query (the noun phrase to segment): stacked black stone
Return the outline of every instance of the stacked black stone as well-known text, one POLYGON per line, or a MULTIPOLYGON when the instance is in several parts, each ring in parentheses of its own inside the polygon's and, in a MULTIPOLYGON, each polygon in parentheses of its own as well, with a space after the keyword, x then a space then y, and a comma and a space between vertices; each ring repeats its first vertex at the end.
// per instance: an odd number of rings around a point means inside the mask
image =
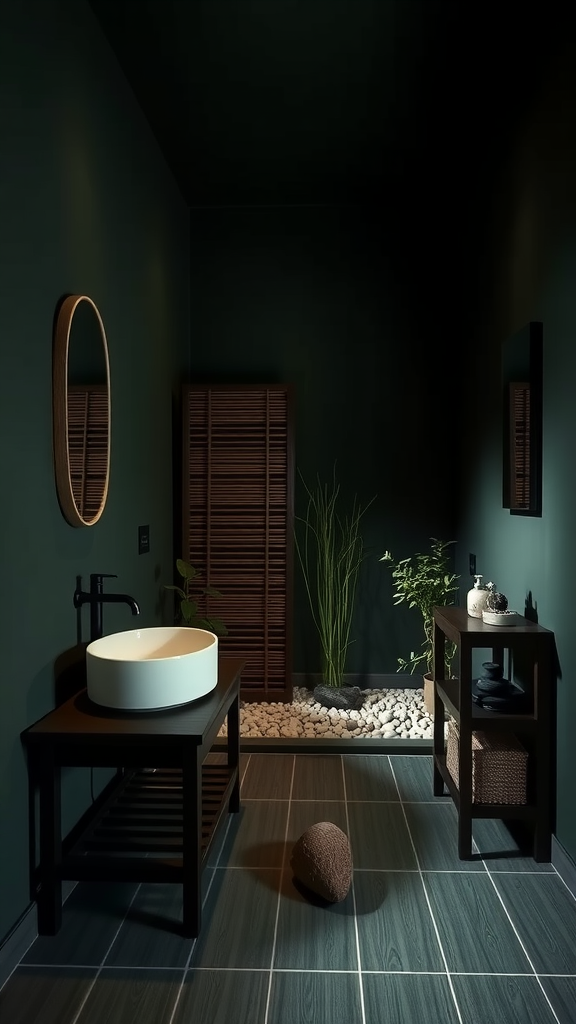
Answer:
POLYGON ((503 668, 499 663, 487 662, 482 665, 483 673, 473 686, 473 700, 485 710, 505 712, 518 709, 518 700, 524 694, 507 679, 503 677, 503 668))
POLYGON ((364 696, 359 687, 332 687, 320 684, 316 686, 313 692, 314 699, 322 706, 328 708, 334 708, 338 710, 344 710, 359 709, 364 704, 364 696))

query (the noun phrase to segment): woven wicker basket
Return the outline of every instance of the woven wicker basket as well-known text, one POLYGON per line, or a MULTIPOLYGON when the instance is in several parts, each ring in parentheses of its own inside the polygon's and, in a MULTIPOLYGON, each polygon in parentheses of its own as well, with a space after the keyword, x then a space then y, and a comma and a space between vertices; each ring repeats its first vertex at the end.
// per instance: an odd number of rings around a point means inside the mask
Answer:
MULTIPOLYGON (((472 735, 472 802, 478 804, 527 804, 526 781, 528 753, 512 734, 489 735, 480 731, 474 731, 472 735)), ((449 719, 446 753, 446 766, 455 784, 459 786, 459 732, 457 724, 453 719, 449 719)))

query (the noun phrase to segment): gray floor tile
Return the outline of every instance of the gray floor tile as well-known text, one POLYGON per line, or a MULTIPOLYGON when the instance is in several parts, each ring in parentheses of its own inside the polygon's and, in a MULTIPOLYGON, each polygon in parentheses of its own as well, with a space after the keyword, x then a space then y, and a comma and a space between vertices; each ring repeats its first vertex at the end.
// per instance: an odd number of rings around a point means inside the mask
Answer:
POLYGON ((511 871, 525 871, 555 873, 551 863, 540 863, 535 861, 531 853, 525 847, 521 847, 508 829, 504 821, 496 819, 475 819, 473 823, 473 838, 477 848, 485 862, 485 866, 490 872, 511 871))
POLYGON ((334 801, 293 801, 290 806, 287 840, 288 844, 287 855, 288 860, 293 845, 310 826, 316 823, 328 821, 334 824, 348 836, 348 823, 346 815, 346 807, 344 802, 334 801))
POLYGON ((212 836, 206 860, 206 867, 216 867, 220 862, 225 841, 230 841, 230 837, 234 835, 240 822, 241 816, 240 812, 234 813, 229 813, 223 816, 216 831, 212 836))
POLYGON ((294 754, 251 754, 245 774, 242 779, 241 788, 241 799, 257 798, 262 799, 289 799, 294 765, 294 754))
POLYGON ((348 808, 350 827, 350 837, 355 867, 367 869, 416 869, 417 863, 402 807, 399 803, 351 803, 348 808))
POLYGON ((463 1024, 484 1024, 488 1021, 492 1024, 558 1024, 535 976, 522 977, 502 976, 493 977, 452 975, 452 983, 461 1014, 463 1024))
POLYGON ((274 930, 276 918, 280 880, 280 870, 266 868, 252 869, 231 868, 215 870, 215 878, 204 908, 205 924, 193 950, 190 967, 199 968, 265 969, 271 967, 274 930))
POLYGON ((295 763, 292 796, 292 800, 344 800, 344 783, 342 767, 342 759, 339 755, 303 754, 295 758, 295 763))
POLYGON ((545 992, 553 1007, 558 1018, 559 1024, 573 1024, 576 1019, 576 977, 541 977, 540 981, 545 992))
POLYGON ((370 872, 360 871, 355 874, 354 880, 360 953, 362 970, 389 971, 444 971, 445 967, 441 954, 421 878, 419 872, 370 872))
POLYGON ((485 873, 471 872, 467 873, 425 873, 424 879, 449 971, 481 973, 507 973, 530 974, 532 970, 489 878, 485 873))
POLYGON ((182 937, 182 884, 143 883, 135 898, 106 959, 105 965, 117 967, 185 968, 194 940, 182 937))
POLYGON ((542 974, 576 974, 576 902, 557 875, 520 873, 515 875, 499 874, 494 876, 494 881, 537 973, 542 974))
POLYGON ((398 801, 399 797, 388 755, 345 755, 343 759, 346 788, 346 797, 348 801, 365 801, 369 800, 382 801, 398 801))
POLYGON ((268 971, 192 970, 187 973, 172 1024, 190 1024, 195 1021, 199 1024, 264 1024, 270 975, 268 971))
POLYGON ((78 1024, 169 1024, 183 975, 181 971, 175 971, 124 969, 103 969, 99 975, 78 1018, 78 1024))
POLYGON ((391 764, 401 800, 406 803, 411 802, 438 802, 439 798, 433 795, 433 773, 432 758, 427 755, 396 755, 391 758, 391 764))
POLYGON ((210 751, 203 761, 203 764, 208 765, 225 765, 228 761, 228 756, 226 751, 210 751))
POLYGON ((362 1024, 359 977, 357 974, 322 973, 308 972, 273 972, 271 994, 267 1024, 362 1024))
POLYGON ((363 974, 363 986, 366 1024, 440 1024, 459 1024, 459 1019, 446 975, 426 974, 363 974))
POLYGON ((17 968, 0 992, 0 1019, 7 1024, 72 1024, 97 973, 97 968, 49 967, 30 966, 17 968))
POLYGON ((274 969, 341 971, 358 969, 352 889, 344 900, 337 903, 328 903, 308 893, 293 880, 292 871, 284 872, 277 930, 274 963, 274 969))
POLYGON ((284 855, 289 802, 276 800, 246 800, 241 807, 235 827, 230 829, 222 846, 220 861, 221 866, 250 867, 281 867, 284 855))
POLYGON ((22 963, 81 965, 100 966, 123 921, 137 886, 132 884, 98 882, 79 884, 64 905, 61 930, 54 936, 39 936, 23 958, 22 963))
POLYGON ((484 865, 480 859, 461 861, 458 855, 457 836, 457 814, 452 801, 445 803, 432 804, 428 803, 416 803, 404 805, 408 826, 414 845, 421 870, 462 871, 474 871, 485 872, 484 865))
POLYGON ((239 760, 239 768, 240 780, 242 781, 245 775, 251 755, 246 753, 240 753, 239 760))

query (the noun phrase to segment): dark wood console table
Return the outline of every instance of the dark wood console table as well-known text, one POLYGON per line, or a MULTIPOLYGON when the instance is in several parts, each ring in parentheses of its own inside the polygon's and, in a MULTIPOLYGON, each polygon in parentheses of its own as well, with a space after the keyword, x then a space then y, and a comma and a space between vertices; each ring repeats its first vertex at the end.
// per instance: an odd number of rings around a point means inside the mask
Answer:
POLYGON ((196 938, 201 928, 201 874, 214 833, 225 811, 238 812, 240 805, 239 778, 239 694, 243 660, 221 657, 217 687, 203 698, 181 707, 151 712, 120 712, 94 704, 83 690, 23 732, 22 739, 27 748, 33 824, 34 792, 39 790, 39 865, 32 865, 33 889, 38 908, 38 933, 56 934, 62 922, 62 880, 122 880, 179 882, 183 887, 183 934, 196 938), (61 833, 61 767, 114 767, 117 774, 65 839, 61 833), (210 753, 225 717, 228 731, 227 756, 210 753), (143 766, 163 766, 152 771, 143 766))
POLYGON ((555 695, 554 656, 554 632, 526 619, 516 626, 506 627, 491 625, 468 615, 466 609, 450 606, 434 608, 434 696, 433 791, 435 796, 442 796, 446 785, 458 811, 458 846, 460 859, 470 859, 472 855, 472 819, 477 818, 497 818, 507 821, 518 820, 528 822, 533 828, 533 852, 535 861, 548 862, 551 856, 551 836, 553 827, 555 695), (490 804, 474 802, 472 771, 472 734, 475 730, 490 734, 512 733, 528 751, 527 800, 526 804, 490 804), (529 680, 529 689, 521 711, 488 711, 472 701, 472 651, 479 648, 491 650, 491 661, 503 665, 506 651, 512 680, 515 659, 521 660, 529 680), (445 709, 459 727, 459 785, 455 784, 446 764, 444 727, 445 709), (453 641, 459 650, 459 671, 457 679, 443 679, 445 641, 453 641))

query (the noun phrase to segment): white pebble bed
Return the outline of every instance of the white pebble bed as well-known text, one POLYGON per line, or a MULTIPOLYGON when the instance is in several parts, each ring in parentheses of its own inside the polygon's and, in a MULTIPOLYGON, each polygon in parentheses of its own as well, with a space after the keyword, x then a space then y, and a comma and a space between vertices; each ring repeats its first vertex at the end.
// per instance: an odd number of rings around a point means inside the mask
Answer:
MULTIPOLYGON (((292 703, 268 702, 240 702, 240 736, 246 738, 337 738, 432 739, 433 723, 425 707, 423 689, 397 689, 361 690, 365 701, 359 710, 327 709, 317 702, 307 688, 294 687, 292 703)), ((218 735, 226 737, 226 722, 218 735)))

